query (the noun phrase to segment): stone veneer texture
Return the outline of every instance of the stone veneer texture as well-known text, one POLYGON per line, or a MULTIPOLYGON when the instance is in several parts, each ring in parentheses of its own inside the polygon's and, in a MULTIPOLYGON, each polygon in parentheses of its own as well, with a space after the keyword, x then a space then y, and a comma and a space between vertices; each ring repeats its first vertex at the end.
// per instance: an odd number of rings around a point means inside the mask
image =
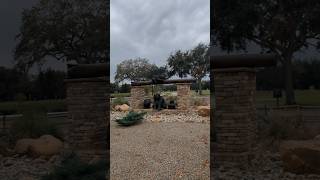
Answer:
POLYGON ((188 109, 190 106, 190 98, 191 94, 190 87, 190 83, 178 83, 177 86, 177 105, 179 110, 188 110, 188 109))
POLYGON ((131 96, 130 105, 132 109, 142 109, 143 107, 143 103, 145 95, 145 91, 144 86, 132 86, 131 89, 131 96))
POLYGON ((256 79, 256 73, 254 69, 250 68, 232 68, 228 69, 224 69, 214 70, 214 77, 216 113, 216 119, 214 119, 213 124, 216 137, 215 145, 213 149, 214 161, 214 165, 218 165, 226 163, 232 163, 238 165, 246 165, 250 162, 251 153, 254 147, 256 136, 256 123, 255 110, 256 112, 255 103, 256 79))
POLYGON ((109 96, 107 92, 109 87, 105 78, 96 78, 74 79, 70 79, 66 80, 67 86, 67 104, 68 108, 69 132, 66 139, 71 149, 75 151, 79 155, 81 159, 88 161, 94 158, 102 159, 107 158, 107 153, 109 134, 109 121, 107 120, 109 112, 110 104, 108 100, 109 96))

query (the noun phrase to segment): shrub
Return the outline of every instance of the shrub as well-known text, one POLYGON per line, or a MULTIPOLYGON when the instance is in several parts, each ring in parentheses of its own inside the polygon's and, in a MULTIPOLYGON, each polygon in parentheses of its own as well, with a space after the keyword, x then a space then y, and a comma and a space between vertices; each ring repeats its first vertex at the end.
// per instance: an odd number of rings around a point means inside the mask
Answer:
POLYGON ((266 138, 270 139, 274 141, 284 140, 303 139, 307 138, 306 137, 306 133, 302 132, 304 131, 301 120, 299 117, 287 117, 276 114, 272 114, 274 115, 270 115, 261 117, 258 116, 258 129, 260 134, 260 138, 264 139, 266 138))
POLYGON ((119 105, 125 104, 129 105, 129 104, 128 100, 123 97, 119 97, 115 98, 112 102, 112 107, 116 107, 114 106, 119 105))
POLYGON ((143 116, 147 113, 145 112, 140 113, 134 112, 132 112, 132 111, 128 113, 127 116, 126 116, 121 119, 117 119, 116 121, 119 125, 124 126, 130 126, 135 124, 139 122, 143 119, 143 116))
POLYGON ((172 101, 177 102, 177 96, 169 96, 167 97, 166 98, 167 103, 168 102, 172 101))
POLYGON ((71 154, 71 155, 64 157, 60 165, 54 167, 53 171, 49 174, 42 177, 42 180, 105 180, 106 178, 107 161, 100 161, 96 163, 90 164, 84 162, 80 160, 80 158, 74 154, 71 154))
POLYGON ((18 93, 15 97, 15 101, 22 102, 22 101, 26 101, 27 99, 27 97, 22 93, 18 93))
POLYGON ((203 98, 193 97, 192 100, 192 104, 195 106, 204 106, 208 105, 204 99, 203 98))
POLYGON ((41 136, 42 135, 48 134, 61 138, 60 134, 58 130, 57 125, 52 122, 49 121, 47 117, 47 113, 46 111, 42 109, 32 108, 26 108, 22 111, 20 111, 22 115, 22 117, 15 120, 11 126, 10 130, 15 139, 24 138, 37 138, 41 136))
POLYGON ((144 90, 146 95, 148 96, 152 94, 152 86, 150 85, 146 86, 145 85, 144 90))

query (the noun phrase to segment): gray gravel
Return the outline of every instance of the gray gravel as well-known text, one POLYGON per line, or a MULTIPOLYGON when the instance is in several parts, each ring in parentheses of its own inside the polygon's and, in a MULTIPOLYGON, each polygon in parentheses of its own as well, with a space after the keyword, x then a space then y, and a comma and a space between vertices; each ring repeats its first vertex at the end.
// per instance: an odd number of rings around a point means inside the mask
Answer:
POLYGON ((212 169, 213 171, 211 173, 212 177, 211 178, 215 180, 320 180, 320 175, 310 174, 303 174, 299 175, 283 171, 283 165, 278 152, 271 152, 261 147, 257 152, 253 161, 252 160, 252 165, 245 169, 241 169, 232 167, 221 167, 217 169, 212 169))
POLYGON ((3 180, 35 180, 39 179, 44 175, 48 173, 52 170, 53 166, 59 164, 61 159, 57 156, 53 156, 50 160, 46 160, 39 158, 35 159, 24 156, 21 157, 16 155, 12 157, 1 157, 1 154, 0 157, 0 179, 3 180))
MULTIPOLYGON (((150 179, 154 180, 159 179, 209 179, 210 170, 209 166, 210 162, 209 147, 209 137, 210 127, 209 123, 193 123, 189 121, 189 123, 176 121, 172 120, 179 116, 156 114, 158 120, 160 116, 171 116, 172 121, 168 122, 158 121, 153 122, 146 120, 137 125, 129 127, 120 127, 114 122, 115 118, 125 115, 122 113, 111 113, 111 120, 111 180, 118 180, 132 179, 137 180, 150 179)), ((195 114, 187 116, 190 118, 200 118, 195 114)), ((167 117, 160 117, 160 119, 171 119, 167 117)), ((147 116, 148 120, 153 116, 147 116)))

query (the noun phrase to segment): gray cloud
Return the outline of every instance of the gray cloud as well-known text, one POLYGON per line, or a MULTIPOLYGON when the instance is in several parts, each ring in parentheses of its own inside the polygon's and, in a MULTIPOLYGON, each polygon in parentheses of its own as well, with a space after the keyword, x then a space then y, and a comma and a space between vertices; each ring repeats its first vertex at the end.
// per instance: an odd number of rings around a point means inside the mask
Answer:
POLYGON ((174 51, 180 49, 184 50, 191 48, 200 42, 208 43, 210 35, 210 0, 164 0, 160 1, 156 0, 137 0, 133 1, 123 0, 115 0, 111 2, 110 8, 111 15, 110 28, 111 38, 110 42, 111 54, 111 77, 113 77, 116 70, 116 64, 126 59, 140 57, 148 58, 150 62, 159 65, 164 65, 168 56, 174 51))
POLYGON ((0 33, 0 66, 4 66, 11 67, 13 64, 13 50, 15 46, 15 37, 19 32, 19 30, 21 22, 21 14, 23 10, 24 9, 32 7, 35 3, 37 1, 33 0, 24 1, 18 0, 1 0, 0 3, 0 20, 1 24, 0 33))

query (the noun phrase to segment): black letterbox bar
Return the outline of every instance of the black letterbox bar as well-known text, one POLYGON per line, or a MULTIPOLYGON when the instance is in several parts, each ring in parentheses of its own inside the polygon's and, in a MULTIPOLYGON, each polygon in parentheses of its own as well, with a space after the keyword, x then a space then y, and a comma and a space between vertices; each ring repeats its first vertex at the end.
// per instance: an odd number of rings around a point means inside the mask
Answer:
POLYGON ((215 56, 211 56, 211 69, 227 68, 246 67, 264 67, 275 66, 277 62, 276 56, 273 54, 242 54, 238 55, 233 55, 215 56))

